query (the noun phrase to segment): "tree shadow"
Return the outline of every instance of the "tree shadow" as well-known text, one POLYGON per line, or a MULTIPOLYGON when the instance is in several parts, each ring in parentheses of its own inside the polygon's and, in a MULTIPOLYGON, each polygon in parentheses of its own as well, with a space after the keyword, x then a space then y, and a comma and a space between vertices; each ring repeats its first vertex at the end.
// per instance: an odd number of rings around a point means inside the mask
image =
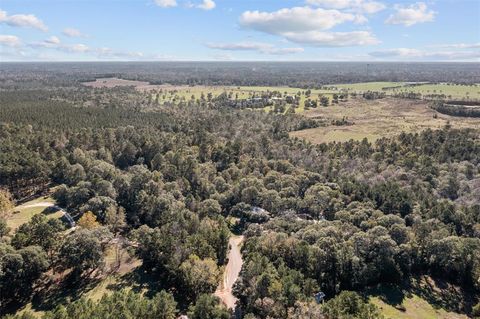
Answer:
POLYGON ((397 286, 392 284, 382 284, 384 285, 379 285, 373 288, 369 289, 368 294, 378 296, 383 302, 396 308, 399 308, 402 304, 404 300, 407 295, 407 292, 401 286, 397 286))
POLYGON ((166 288, 162 286, 162 285, 155 274, 146 270, 144 266, 140 266, 129 272, 120 276, 116 282, 108 285, 107 289, 116 291, 117 290, 128 288, 134 292, 139 293, 143 292, 147 296, 154 296, 156 292, 166 288))
POLYGON ((51 280, 47 282, 33 295, 31 300, 32 308, 37 311, 46 311, 53 310, 58 305, 62 304, 64 305, 72 301, 79 299, 97 286, 102 279, 100 276, 95 277, 81 278, 78 277, 73 274, 68 274, 63 281, 57 282, 51 280))
POLYGON ((470 313, 474 302, 474 293, 471 291, 462 287, 451 284, 444 280, 427 276, 423 276, 412 282, 410 286, 410 291, 424 299, 429 303, 436 308, 442 308, 448 311, 451 311, 463 313, 470 313))
POLYGON ((56 306, 61 304, 64 305, 71 301, 79 299, 86 293, 95 287, 103 278, 90 276, 87 278, 82 278, 76 277, 71 274, 67 274, 62 280, 53 280, 45 277, 39 281, 31 291, 27 292, 25 291, 23 295, 2 306, 0 310, 0 317, 5 314, 14 314, 25 307, 26 304, 31 303, 32 310, 37 311, 48 311, 53 310, 56 306))
POLYGON ((440 279, 435 279, 429 276, 419 276, 398 285, 390 284, 381 284, 366 291, 368 296, 375 296, 379 298, 387 304, 400 310, 404 310, 403 302, 405 298, 410 298, 414 294, 423 299, 437 309, 443 309, 447 311, 461 313, 470 313, 473 305, 475 304, 475 294, 471 291, 461 287, 452 284, 440 279))
POLYGON ((56 207, 52 206, 48 206, 50 207, 46 207, 42 212, 42 214, 46 215, 50 215, 55 213, 59 211, 60 209, 56 207))
POLYGON ((136 293, 143 293, 144 296, 152 298, 153 297, 162 290, 168 291, 173 294, 175 299, 178 302, 177 307, 181 310, 186 310, 192 301, 187 299, 181 291, 174 288, 176 285, 172 284, 171 280, 153 271, 149 270, 142 265, 119 277, 115 283, 107 285, 107 289, 114 291, 116 291, 127 288, 136 293))

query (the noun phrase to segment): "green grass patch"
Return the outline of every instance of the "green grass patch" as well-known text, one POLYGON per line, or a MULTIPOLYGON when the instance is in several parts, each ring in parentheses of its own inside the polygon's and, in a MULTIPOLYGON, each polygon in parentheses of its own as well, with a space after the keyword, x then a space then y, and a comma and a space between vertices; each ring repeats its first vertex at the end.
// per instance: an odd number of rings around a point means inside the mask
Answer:
POLYGON ((442 282, 436 282, 431 278, 426 276, 419 278, 413 279, 411 283, 403 286, 385 285, 381 285, 367 292, 368 300, 380 308, 386 319, 467 319, 468 315, 460 313, 469 307, 463 303, 471 299, 467 294, 458 287, 442 282))
POLYGON ((11 232, 13 232, 19 227, 23 224, 30 221, 34 215, 42 213, 46 214, 48 218, 62 218, 62 213, 58 211, 54 212, 49 211, 47 207, 40 207, 42 206, 34 207, 27 207, 25 206, 34 205, 43 202, 47 202, 54 203, 54 199, 50 197, 41 197, 34 200, 25 203, 21 205, 16 207, 11 215, 7 219, 7 225, 11 228, 11 232))
POLYGON ((379 297, 370 297, 371 302, 381 309, 382 314, 384 315, 386 319, 467 319, 467 315, 458 314, 453 312, 449 312, 443 309, 437 309, 426 301, 417 295, 413 294, 408 297, 404 298, 400 305, 390 305, 379 297))

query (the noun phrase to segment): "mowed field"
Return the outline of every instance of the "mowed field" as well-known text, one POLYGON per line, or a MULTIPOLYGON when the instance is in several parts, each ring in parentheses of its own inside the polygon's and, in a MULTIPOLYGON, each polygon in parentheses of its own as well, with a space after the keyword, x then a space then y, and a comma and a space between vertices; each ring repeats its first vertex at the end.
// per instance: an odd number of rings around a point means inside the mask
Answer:
POLYGON ((341 120, 345 118, 354 125, 337 126, 332 125, 292 132, 290 136, 304 138, 314 143, 343 142, 351 139, 358 140, 366 138, 370 141, 374 141, 379 138, 393 136, 402 132, 419 132, 427 128, 438 129, 449 123, 456 128, 480 128, 480 119, 476 118, 455 117, 441 114, 429 108, 427 101, 387 98, 375 100, 366 100, 362 98, 351 98, 347 101, 327 107, 319 107, 305 111, 304 115, 308 117, 323 118, 329 120, 341 120))

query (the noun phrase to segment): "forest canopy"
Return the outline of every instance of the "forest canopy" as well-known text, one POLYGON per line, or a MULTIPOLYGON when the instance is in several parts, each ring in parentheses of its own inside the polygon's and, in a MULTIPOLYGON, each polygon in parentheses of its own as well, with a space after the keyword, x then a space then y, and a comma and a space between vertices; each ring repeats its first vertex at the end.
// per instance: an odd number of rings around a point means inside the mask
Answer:
MULTIPOLYGON (((424 275, 435 278, 465 290, 466 299, 449 310, 474 315, 480 290, 480 137, 478 130, 446 127, 387 138, 315 145, 288 135, 290 131, 322 124, 298 114, 279 114, 227 107, 216 99, 156 105, 131 88, 87 89, 75 81, 97 76, 87 66, 72 75, 47 75, 32 89, 3 82, 0 106, 0 309, 14 318, 29 318, 28 314, 14 316, 15 311, 39 296, 44 285, 57 273, 67 274, 71 285, 85 285, 105 267, 107 251, 112 244, 123 243, 141 263, 142 271, 161 287, 149 295, 127 290, 119 290, 96 301, 84 298, 49 306, 43 318, 175 318, 182 313, 194 318, 230 318, 230 312, 213 294, 228 262, 229 239, 233 233, 245 235, 242 251, 243 265, 233 291, 244 318, 305 318, 309 314, 316 318, 382 318, 381 312, 365 295, 366 289, 385 284, 399 286, 424 275), (52 191, 55 203, 70 214, 77 223, 75 231, 67 231, 69 225, 40 214, 11 232, 5 226, 14 205, 52 191), (63 98, 65 91, 51 87, 60 83, 69 87, 67 92, 79 100, 100 96, 110 102, 89 107, 78 105, 63 98), (325 302, 316 302, 315 295, 325 293, 325 302)), ((214 78, 215 69, 211 69, 208 77, 197 81, 205 83, 258 84, 267 81, 254 75, 246 83, 226 72, 214 78)), ((167 70, 160 81, 190 82, 183 71, 174 76, 169 65, 161 65, 167 70)), ((1 77, 9 78, 25 66, 1 65, 7 72, 1 77)), ((122 65, 114 74, 133 78, 133 71, 122 65)), ((285 84, 299 69, 277 79, 275 84, 285 84)), ((142 73, 134 79, 156 81, 149 73, 142 73)), ((308 85, 316 79, 298 80, 295 85, 308 85)), ((433 71, 426 71, 418 77, 430 77, 433 71)), ((118 65, 102 66, 108 71, 118 65)), ((343 81, 341 76, 326 81, 343 81)), ((235 70, 240 66, 233 64, 227 67, 235 70)), ((65 66, 51 65, 52 70, 65 66)))

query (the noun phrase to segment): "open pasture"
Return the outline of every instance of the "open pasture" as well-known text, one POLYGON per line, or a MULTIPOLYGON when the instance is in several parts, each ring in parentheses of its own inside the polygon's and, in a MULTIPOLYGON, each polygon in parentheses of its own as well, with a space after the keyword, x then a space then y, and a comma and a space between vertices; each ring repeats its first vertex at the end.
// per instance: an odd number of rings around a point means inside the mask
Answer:
POLYGON ((341 120, 345 118, 348 122, 353 122, 353 125, 346 125, 340 126, 332 125, 292 132, 290 136, 304 138, 314 143, 343 142, 351 139, 358 140, 366 138, 370 141, 374 141, 379 138, 393 136, 402 132, 419 132, 427 128, 438 129, 449 123, 456 128, 480 128, 480 118, 461 118, 441 114, 429 108, 428 102, 423 101, 389 98, 374 100, 367 100, 360 98, 350 99, 346 102, 341 102, 340 104, 327 107, 319 107, 306 111, 304 115, 310 117, 317 117, 329 120, 341 120))
POLYGON ((395 82, 366 82, 365 83, 339 84, 327 86, 334 90, 337 89, 338 91, 345 90, 350 93, 352 92, 361 93, 368 91, 373 91, 384 92, 388 95, 392 95, 402 93, 407 93, 409 92, 422 94, 422 96, 435 95, 444 95, 449 99, 471 99, 476 100, 480 99, 480 84, 469 85, 446 83, 417 83, 395 82))
MULTIPOLYGON (((296 95, 300 92, 300 101, 298 106, 295 110, 296 114, 304 111, 304 104, 306 99, 318 100, 322 96, 326 96, 331 100, 332 96, 335 92, 328 90, 311 90, 309 97, 305 94, 306 90, 302 89, 287 87, 259 86, 209 86, 175 86, 165 85, 155 86, 151 85, 149 86, 140 86, 136 88, 143 91, 152 91, 152 99, 156 100, 161 104, 168 102, 175 103, 182 101, 187 101, 192 99, 196 100, 202 97, 207 98, 210 92, 212 98, 218 97, 221 93, 228 93, 232 98, 245 99, 261 96, 264 93, 277 91, 284 95, 296 95)), ((267 112, 274 110, 273 106, 268 106, 262 109, 267 112)), ((289 105, 287 103, 287 109, 289 105)))

